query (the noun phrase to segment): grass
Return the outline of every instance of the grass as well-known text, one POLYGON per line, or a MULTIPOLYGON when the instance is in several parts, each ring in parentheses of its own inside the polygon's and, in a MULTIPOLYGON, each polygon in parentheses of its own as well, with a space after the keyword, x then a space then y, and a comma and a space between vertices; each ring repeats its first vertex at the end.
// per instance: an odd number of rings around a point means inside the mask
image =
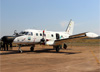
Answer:
POLYGON ((76 41, 70 42, 65 43, 68 45, 75 46, 100 46, 100 39, 81 39, 76 41))

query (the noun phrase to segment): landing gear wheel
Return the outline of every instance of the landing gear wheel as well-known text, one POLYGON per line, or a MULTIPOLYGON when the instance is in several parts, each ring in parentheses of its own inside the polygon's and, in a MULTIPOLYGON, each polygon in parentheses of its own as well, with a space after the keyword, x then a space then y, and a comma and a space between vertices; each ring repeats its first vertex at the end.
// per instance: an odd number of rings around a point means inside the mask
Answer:
POLYGON ((56 52, 59 52, 60 48, 60 46, 57 46, 56 48, 56 52))
POLYGON ((34 47, 32 47, 31 46, 30 51, 34 51, 34 47))
POLYGON ((17 52, 21 53, 24 51, 20 50, 17 52))
POLYGON ((24 52, 21 50, 21 45, 19 45, 19 50, 18 48, 19 52, 20 53, 24 52))
POLYGON ((65 43, 63 46, 64 49, 67 49, 67 45, 65 43))

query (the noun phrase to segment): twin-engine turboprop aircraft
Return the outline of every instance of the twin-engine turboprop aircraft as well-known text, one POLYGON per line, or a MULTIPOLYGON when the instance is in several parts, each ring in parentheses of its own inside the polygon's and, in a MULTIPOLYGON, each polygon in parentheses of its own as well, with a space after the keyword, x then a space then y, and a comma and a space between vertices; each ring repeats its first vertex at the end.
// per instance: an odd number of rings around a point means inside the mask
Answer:
POLYGON ((12 48, 12 43, 19 45, 19 52, 21 52, 22 54, 21 45, 29 45, 31 46, 30 50, 33 51, 34 51, 35 44, 40 44, 53 46, 53 48, 57 51, 55 52, 60 52, 58 51, 62 48, 61 46, 63 43, 63 48, 65 49, 67 48, 67 44, 66 46, 65 42, 69 42, 75 40, 85 38, 89 38, 89 37, 93 38, 94 37, 98 37, 98 35, 94 33, 90 32, 80 33, 81 34, 71 35, 73 34, 74 22, 71 20, 69 23, 67 28, 65 32, 58 32, 50 31, 42 30, 28 29, 23 31, 19 33, 15 33, 15 35, 13 36, 4 36, 2 37, 3 45, 5 48, 5 44, 7 48, 9 43, 12 48))

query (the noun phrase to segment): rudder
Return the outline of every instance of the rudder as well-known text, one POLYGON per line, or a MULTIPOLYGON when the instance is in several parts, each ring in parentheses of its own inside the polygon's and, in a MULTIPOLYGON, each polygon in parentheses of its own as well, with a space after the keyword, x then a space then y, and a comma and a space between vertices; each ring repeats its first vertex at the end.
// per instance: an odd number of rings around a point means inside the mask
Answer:
POLYGON ((70 35, 74 34, 73 33, 74 23, 74 21, 70 20, 70 21, 65 32, 66 32, 70 35))

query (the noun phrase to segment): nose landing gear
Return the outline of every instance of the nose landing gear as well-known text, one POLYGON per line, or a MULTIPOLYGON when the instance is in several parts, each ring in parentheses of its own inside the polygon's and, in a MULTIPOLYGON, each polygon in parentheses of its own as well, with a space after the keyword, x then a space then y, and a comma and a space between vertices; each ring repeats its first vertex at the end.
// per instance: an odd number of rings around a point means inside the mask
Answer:
POLYGON ((20 53, 24 52, 21 50, 21 45, 19 45, 19 50, 18 48, 19 52, 20 53))

